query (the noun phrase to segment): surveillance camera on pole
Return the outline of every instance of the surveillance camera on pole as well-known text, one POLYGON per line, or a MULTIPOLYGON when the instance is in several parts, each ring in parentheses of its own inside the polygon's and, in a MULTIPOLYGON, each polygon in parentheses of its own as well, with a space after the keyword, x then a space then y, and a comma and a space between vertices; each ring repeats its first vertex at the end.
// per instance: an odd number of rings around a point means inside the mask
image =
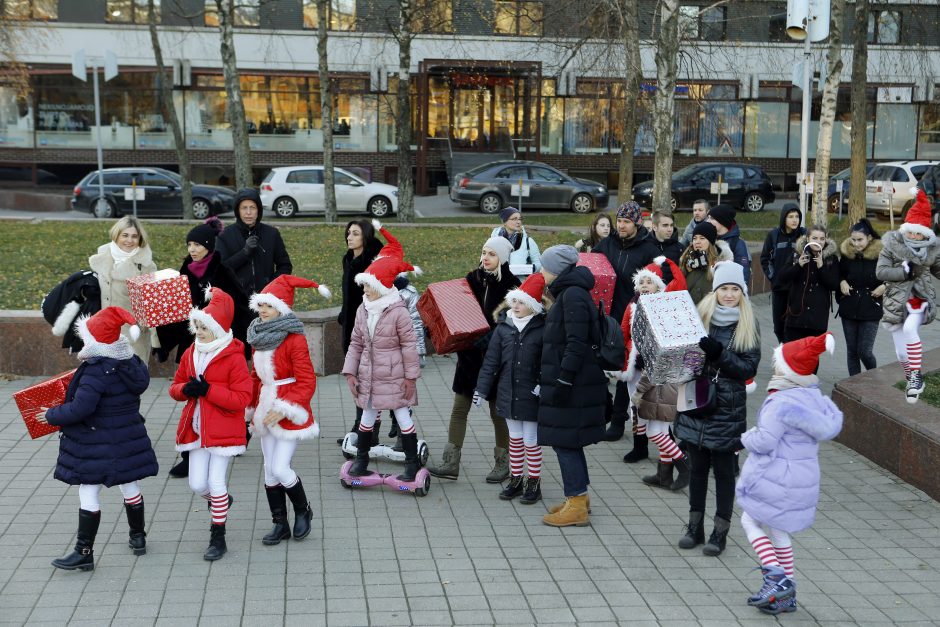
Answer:
POLYGON ((811 42, 820 42, 829 36, 831 0, 788 0, 786 27, 787 34, 791 39, 804 43, 802 67, 802 97, 801 144, 800 169, 799 177, 800 203, 804 224, 808 211, 807 203, 809 127, 812 95, 811 82, 811 42))

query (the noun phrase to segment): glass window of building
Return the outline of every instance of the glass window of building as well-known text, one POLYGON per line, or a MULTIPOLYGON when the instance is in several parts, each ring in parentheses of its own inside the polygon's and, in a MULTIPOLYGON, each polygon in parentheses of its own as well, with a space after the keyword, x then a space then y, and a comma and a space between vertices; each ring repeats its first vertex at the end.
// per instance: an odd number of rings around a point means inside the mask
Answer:
POLYGON ((679 10, 679 37, 685 39, 697 39, 709 41, 721 41, 725 39, 726 7, 716 7, 704 8, 693 5, 680 5, 679 10))
MULTIPOLYGON (((831 158, 848 159, 851 155, 851 131, 852 125, 850 85, 841 85, 838 92, 832 133, 831 158)), ((802 103, 802 90, 793 86, 790 90, 789 119, 789 158, 800 158, 802 103)), ((821 94, 816 93, 811 106, 808 154, 810 158, 815 158, 821 108, 821 94)), ((868 148, 866 152, 870 156, 875 127, 875 105, 876 87, 866 88, 867 110, 866 139, 868 148)))
POLYGON ((540 36, 543 32, 543 3, 539 1, 519 0, 496 0, 494 8, 494 33, 499 34, 526 36, 540 36))
POLYGON ((786 4, 782 5, 777 5, 771 8, 772 13, 769 17, 768 39, 772 42, 780 42, 791 41, 786 32, 786 4))
POLYGON ((0 143, 6 147, 24 148, 33 146, 33 110, 29 105, 29 101, 19 96, 16 88, 0 86, 0 143))
POLYGON ((698 19, 699 13, 699 6, 683 5, 679 7, 678 28, 680 38, 687 39, 698 39, 699 35, 699 23, 698 19))
POLYGON ((867 39, 868 43, 885 44, 899 44, 901 36, 901 15, 899 11, 889 10, 877 10, 869 12, 868 31, 867 39))
POLYGON ((917 137, 917 112, 914 104, 899 104, 877 103, 874 142, 874 159, 911 159, 915 157, 915 153, 917 137))
MULTIPOLYGON (((237 0, 234 4, 232 19, 232 24, 236 27, 260 27, 260 6, 261 0, 237 0)), ((224 4, 223 0, 205 0, 205 5, 204 22, 205 26, 216 27, 220 26, 220 3, 224 4)))
MULTIPOLYGON (((329 0, 327 10, 329 29, 339 31, 351 31, 355 30, 356 17, 355 0, 329 0)), ((303 0, 303 20, 305 29, 316 29, 318 25, 317 0, 303 0)))
MULTIPOLYGON (((148 0, 108 0, 106 10, 106 21, 113 23, 135 23, 144 24, 148 23, 148 0)), ((154 7, 155 19, 158 24, 161 20, 160 0, 154 0, 154 7)))
POLYGON ((416 33, 439 34, 454 33, 453 16, 453 0, 416 0, 412 20, 412 31, 416 33))
POLYGON ((4 0, 3 7, 5 17, 9 19, 20 20, 54 20, 58 19, 58 0, 4 0))
POLYGON ((936 103, 929 103, 921 106, 920 113, 918 153, 918 158, 936 159, 940 158, 940 104, 936 103))

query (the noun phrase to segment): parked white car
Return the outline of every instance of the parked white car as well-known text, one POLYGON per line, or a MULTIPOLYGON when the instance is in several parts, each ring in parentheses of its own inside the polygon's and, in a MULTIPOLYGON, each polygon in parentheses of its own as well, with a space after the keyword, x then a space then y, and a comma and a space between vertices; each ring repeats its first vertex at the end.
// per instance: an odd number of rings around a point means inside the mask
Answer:
MULTIPOLYGON (((259 187, 264 211, 273 211, 277 217, 286 218, 302 213, 325 213, 325 187, 323 181, 323 166, 296 166, 272 168, 259 187)), ((397 187, 381 183, 367 182, 358 176, 341 168, 334 168, 335 193, 338 213, 367 213, 378 218, 397 214, 397 187)))
POLYGON ((887 216, 889 211, 889 201, 891 209, 896 216, 901 216, 913 202, 914 196, 911 191, 923 175, 936 161, 911 160, 882 163, 875 165, 866 177, 866 209, 887 216))

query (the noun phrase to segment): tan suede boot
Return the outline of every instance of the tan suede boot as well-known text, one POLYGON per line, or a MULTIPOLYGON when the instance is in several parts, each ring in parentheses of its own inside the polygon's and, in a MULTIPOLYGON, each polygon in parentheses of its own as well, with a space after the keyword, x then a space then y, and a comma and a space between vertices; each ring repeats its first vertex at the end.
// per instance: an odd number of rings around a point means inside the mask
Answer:
MULTIPOLYGON (((567 502, 567 500, 563 502, 552 506, 550 506, 548 510, 549 514, 553 514, 557 513, 563 509, 567 502)), ((591 513, 590 500, 589 495, 585 495, 586 499, 587 509, 589 514, 591 513)))
POLYGON ((556 527, 577 526, 586 526, 590 525, 590 521, 587 506, 587 500, 588 496, 586 494, 567 498, 565 505, 559 512, 552 514, 548 514, 543 517, 543 523, 547 525, 556 527))

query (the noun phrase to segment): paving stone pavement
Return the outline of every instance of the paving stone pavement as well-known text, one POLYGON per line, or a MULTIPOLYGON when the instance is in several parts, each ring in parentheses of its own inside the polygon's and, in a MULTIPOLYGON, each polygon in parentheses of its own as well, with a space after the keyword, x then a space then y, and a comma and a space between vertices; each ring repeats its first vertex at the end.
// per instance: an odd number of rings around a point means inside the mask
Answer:
MULTIPOLYGON (((143 411, 162 466, 160 476, 142 481, 149 530, 147 556, 134 557, 126 545, 127 529, 118 489, 102 492, 102 523, 95 549, 96 570, 91 573, 59 571, 48 564, 73 546, 78 492, 52 478, 57 448, 56 436, 30 441, 9 395, 37 379, 0 381, 0 620, 0 624, 143 625, 525 625, 529 624, 744 625, 776 622, 743 602, 759 585, 756 560, 735 518, 726 552, 717 559, 675 547, 687 516, 687 495, 646 488, 639 478, 653 469, 652 463, 622 464, 627 441, 588 447, 593 513, 590 527, 558 530, 541 524, 546 504, 528 506, 498 500, 498 488, 483 482, 492 458, 492 428, 483 410, 473 409, 459 481, 434 481, 424 499, 379 489, 352 491, 340 487, 337 474, 343 459, 335 443, 354 411, 342 377, 321 377, 313 407, 322 426, 321 439, 302 443, 293 461, 316 511, 310 537, 268 548, 259 541, 271 524, 262 487, 261 454, 256 441, 233 465, 229 490, 236 498, 228 523, 229 554, 215 563, 200 558, 208 542, 209 517, 203 500, 192 496, 185 481, 167 478, 179 408, 166 394, 167 380, 154 380, 143 399, 143 411)), ((940 579, 940 504, 837 443, 821 446, 822 493, 815 527, 794 537, 800 611, 779 617, 785 623, 838 625, 937 624, 940 602, 934 588, 940 579)), ((435 454, 445 444, 454 359, 431 358, 419 384, 418 428, 435 454)), ((561 500, 562 491, 554 454, 546 450, 543 487, 547 504, 561 500)), ((821 371, 825 386, 845 375, 844 352, 824 361, 821 371)), ((770 338, 769 301, 765 295, 755 299, 765 338, 770 338)), ((877 346, 883 364, 894 360, 889 336, 881 331, 877 346)), ((940 323, 925 328, 925 348, 940 347, 940 323)), ((772 342, 767 339, 758 385, 767 383, 772 342)), ((762 395, 757 393, 748 401, 752 424, 762 395)), ((390 473, 401 465, 382 461, 375 466, 390 473)), ((841 336, 837 320, 830 327, 841 336)))

